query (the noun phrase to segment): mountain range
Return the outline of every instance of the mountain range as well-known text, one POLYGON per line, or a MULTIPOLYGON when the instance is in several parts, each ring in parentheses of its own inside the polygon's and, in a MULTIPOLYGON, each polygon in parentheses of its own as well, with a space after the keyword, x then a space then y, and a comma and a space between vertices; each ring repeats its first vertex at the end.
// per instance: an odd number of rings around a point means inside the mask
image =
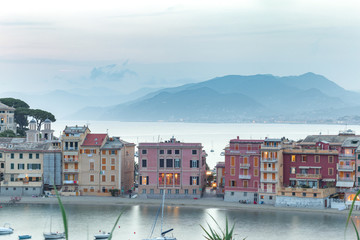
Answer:
POLYGON ((92 120, 146 121, 181 121, 204 122, 237 122, 260 121, 307 121, 332 119, 347 115, 356 115, 360 107, 360 93, 349 91, 344 89, 323 76, 312 73, 308 73, 298 76, 290 76, 280 77, 267 74, 262 74, 249 76, 231 75, 220 77, 197 83, 188 84, 176 87, 157 90, 131 101, 107 107, 86 107, 70 117, 73 119, 92 120))

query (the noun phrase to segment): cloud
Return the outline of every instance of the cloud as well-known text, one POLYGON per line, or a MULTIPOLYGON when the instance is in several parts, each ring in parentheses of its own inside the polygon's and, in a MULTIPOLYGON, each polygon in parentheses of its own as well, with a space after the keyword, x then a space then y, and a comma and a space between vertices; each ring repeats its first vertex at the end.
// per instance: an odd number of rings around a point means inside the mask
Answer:
POLYGON ((91 72, 90 79, 95 80, 99 80, 112 81, 114 82, 122 80, 124 77, 128 75, 133 76, 137 76, 137 73, 133 71, 128 68, 126 68, 128 61, 128 60, 121 64, 122 65, 113 64, 101 67, 97 67, 93 68, 91 72))

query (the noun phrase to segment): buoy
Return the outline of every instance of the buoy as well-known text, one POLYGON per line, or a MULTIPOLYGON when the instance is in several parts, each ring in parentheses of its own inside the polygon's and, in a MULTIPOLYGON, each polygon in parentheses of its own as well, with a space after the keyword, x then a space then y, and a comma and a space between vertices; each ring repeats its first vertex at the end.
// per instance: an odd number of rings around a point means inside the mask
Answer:
POLYGON ((98 231, 101 232, 101 230, 98 231))
POLYGON ((136 234, 136 232, 133 233, 136 234))
POLYGON ((120 226, 117 227, 120 228, 120 226))

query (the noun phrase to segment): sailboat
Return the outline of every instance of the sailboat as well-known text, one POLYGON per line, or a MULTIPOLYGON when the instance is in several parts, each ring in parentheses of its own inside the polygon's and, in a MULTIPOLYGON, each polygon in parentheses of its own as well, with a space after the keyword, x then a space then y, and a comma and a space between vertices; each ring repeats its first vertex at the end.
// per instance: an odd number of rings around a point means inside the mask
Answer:
POLYGON ((44 238, 47 239, 63 239, 65 238, 65 234, 63 231, 62 233, 56 232, 52 232, 51 228, 52 224, 52 217, 50 220, 50 232, 46 233, 43 233, 44 238))
MULTIPOLYGON (((158 210, 158 212, 154 223, 152 229, 151 233, 149 238, 142 240, 178 240, 174 237, 170 237, 164 236, 168 233, 174 230, 172 229, 174 228, 168 229, 170 230, 163 231, 163 227, 164 211, 165 193, 165 187, 163 190, 163 195, 161 207, 162 212, 161 219, 161 224, 160 237, 152 238, 152 236, 156 223, 159 212, 158 210)), ((166 187, 166 175, 165 178, 165 184, 164 184, 166 187)))

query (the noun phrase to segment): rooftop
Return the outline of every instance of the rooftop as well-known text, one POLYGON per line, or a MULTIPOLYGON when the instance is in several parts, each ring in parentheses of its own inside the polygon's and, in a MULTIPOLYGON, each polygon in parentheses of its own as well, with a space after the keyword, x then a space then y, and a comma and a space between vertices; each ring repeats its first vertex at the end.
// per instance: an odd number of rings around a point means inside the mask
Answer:
POLYGON ((66 134, 84 133, 85 133, 88 128, 88 127, 84 125, 85 126, 79 126, 75 125, 77 126, 66 126, 63 132, 66 134))
POLYGON ((0 102, 0 110, 15 110, 15 108, 11 107, 8 106, 0 102))
POLYGON ((11 151, 40 151, 53 150, 51 142, 26 142, 26 138, 0 138, 0 150, 11 151))
POLYGON ((87 134, 83 143, 82 146, 101 146, 106 138, 107 138, 107 134, 87 134))

